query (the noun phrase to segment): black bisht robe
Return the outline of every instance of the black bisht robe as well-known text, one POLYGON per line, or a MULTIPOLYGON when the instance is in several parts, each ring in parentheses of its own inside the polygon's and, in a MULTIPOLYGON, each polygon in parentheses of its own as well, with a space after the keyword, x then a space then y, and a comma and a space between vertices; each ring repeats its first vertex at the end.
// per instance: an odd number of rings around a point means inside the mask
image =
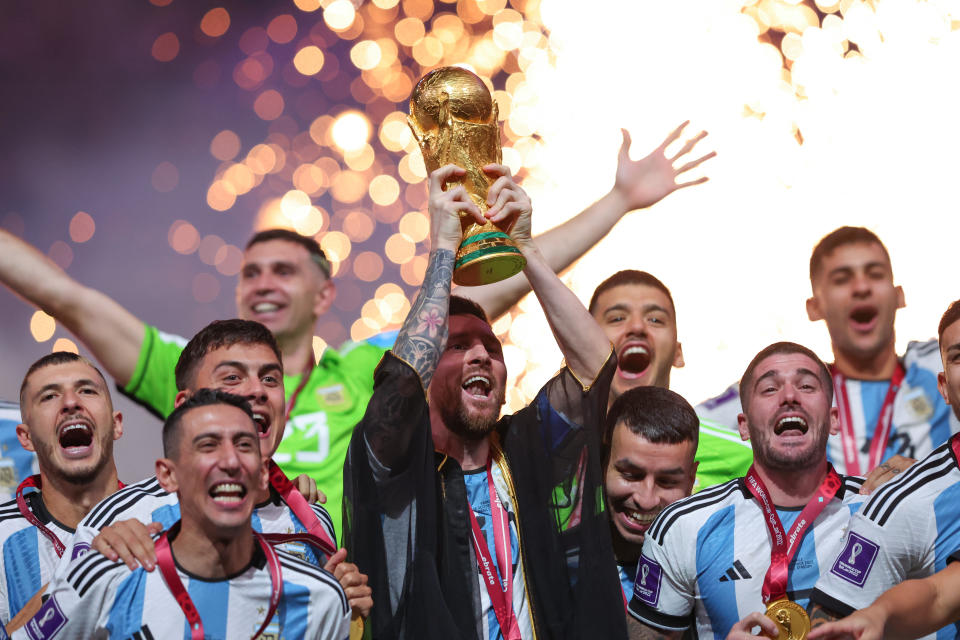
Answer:
MULTIPOLYGON (((344 539, 351 558, 369 578, 375 604, 368 623, 375 639, 441 639, 488 640, 479 636, 480 590, 462 469, 456 461, 434 451, 426 392, 415 370, 388 351, 375 372, 374 392, 363 419, 354 430, 345 465, 344 539)), ((498 421, 495 430, 513 476, 520 545, 535 632, 538 639, 626 638, 624 604, 603 505, 601 433, 616 358, 611 355, 593 384, 584 389, 567 368, 548 382, 531 405, 498 421), (575 427, 557 430, 555 415, 545 416, 551 407, 575 427)))

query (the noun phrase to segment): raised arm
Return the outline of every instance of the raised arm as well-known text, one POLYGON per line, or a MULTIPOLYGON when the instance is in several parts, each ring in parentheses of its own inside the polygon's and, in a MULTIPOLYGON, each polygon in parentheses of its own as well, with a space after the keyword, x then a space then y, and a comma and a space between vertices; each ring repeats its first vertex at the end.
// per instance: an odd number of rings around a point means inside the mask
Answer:
POLYGON ((136 366, 145 331, 143 323, 115 301, 99 291, 81 285, 35 248, 0 228, 0 281, 18 295, 52 316, 78 338, 119 384, 124 386, 131 380, 136 366))
MULTIPOLYGON (((647 156, 635 161, 630 158, 631 137, 626 130, 622 130, 623 140, 619 153, 614 186, 606 195, 573 218, 537 237, 537 243, 550 269, 559 274, 605 237, 621 218, 628 212, 649 207, 676 190, 706 182, 706 177, 681 182, 681 175, 717 154, 713 152, 685 162, 678 167, 673 165, 686 159, 697 143, 707 135, 705 131, 688 140, 678 152, 669 158, 665 153, 666 147, 678 139, 688 123, 684 122, 647 156)), ((519 274, 500 282, 480 287, 457 287, 456 294, 481 303, 491 320, 503 314, 532 289, 525 275, 519 274)), ((488 193, 488 204, 495 205, 494 194, 488 193)))
POLYGON ((559 278, 547 262, 530 233, 532 207, 528 196, 513 180, 507 167, 500 165, 488 165, 484 170, 499 176, 489 190, 496 195, 496 206, 486 213, 492 222, 509 231, 510 235, 527 261, 523 271, 543 309, 569 369, 583 384, 590 385, 611 353, 611 345, 605 334, 577 297, 559 278))
POLYGON ((429 386, 448 336, 449 299, 456 251, 460 241, 461 227, 459 212, 464 211, 475 217, 480 224, 485 224, 484 218, 463 187, 459 185, 444 191, 447 180, 464 175, 465 171, 454 165, 447 165, 431 173, 429 179, 429 205, 431 240, 431 250, 423 283, 399 332, 393 348, 394 354, 410 364, 418 373, 425 389, 429 386))

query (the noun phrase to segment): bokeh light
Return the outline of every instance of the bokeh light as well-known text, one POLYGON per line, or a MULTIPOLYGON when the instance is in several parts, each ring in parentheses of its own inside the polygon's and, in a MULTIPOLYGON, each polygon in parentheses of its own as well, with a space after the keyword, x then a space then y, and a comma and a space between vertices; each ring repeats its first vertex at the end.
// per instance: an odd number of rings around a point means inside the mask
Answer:
POLYGON ((92 216, 88 213, 83 211, 78 211, 71 219, 69 226, 69 234, 72 241, 76 243, 84 243, 90 240, 94 235, 96 229, 96 225, 92 216))
POLYGON ((168 62, 174 59, 179 54, 180 45, 178 37, 173 32, 168 32, 158 36, 152 45, 151 54, 155 60, 162 62, 168 62))
POLYGON ((200 27, 202 32, 206 35, 214 38, 219 37, 225 34, 229 28, 230 24, 230 17, 228 11, 222 7, 217 7, 208 11, 201 20, 200 27))
POLYGON ((52 338, 56 330, 56 321, 50 316, 41 310, 37 310, 32 314, 29 327, 33 339, 38 342, 44 342, 52 338))
POLYGON ((52 344, 51 352, 68 352, 76 354, 79 354, 78 346, 72 340, 65 338, 59 338, 52 344))

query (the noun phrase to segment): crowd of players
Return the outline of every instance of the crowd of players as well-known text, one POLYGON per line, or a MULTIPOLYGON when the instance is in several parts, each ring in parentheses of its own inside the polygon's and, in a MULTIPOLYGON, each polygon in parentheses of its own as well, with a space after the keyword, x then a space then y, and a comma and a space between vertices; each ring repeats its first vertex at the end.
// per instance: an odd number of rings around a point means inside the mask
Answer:
POLYGON ((810 620, 809 638, 957 637, 960 599, 960 496, 960 300, 940 320, 937 340, 911 344, 901 357, 895 350, 894 319, 904 301, 883 242, 866 228, 842 227, 826 235, 811 252, 808 315, 827 325, 833 349, 832 365, 801 345, 781 341, 759 351, 728 391, 695 407, 669 389, 671 369, 685 365, 671 291, 650 273, 626 268, 600 283, 586 308, 556 275, 601 239, 624 215, 702 180, 680 182, 682 174, 713 155, 686 160, 704 134, 691 138, 669 158, 665 148, 682 136, 682 125, 645 159, 632 161, 626 132, 613 189, 583 213, 540 237, 531 237, 531 201, 502 165, 485 167, 493 181, 484 213, 455 182, 464 170, 448 165, 429 175, 430 255, 424 281, 399 332, 313 356, 313 330, 337 295, 329 264, 315 240, 281 229, 258 232, 248 243, 237 287, 237 318, 213 322, 187 341, 142 322, 105 294, 76 282, 33 247, 0 229, 0 282, 68 327, 124 392, 164 418, 154 476, 126 486, 118 479, 112 443, 131 427, 113 407, 109 383, 94 363, 76 354, 55 351, 26 368, 17 405, 3 405, 24 451, 36 453, 36 474, 20 479, 12 500, 0 505, 0 637, 31 638, 474 638, 478 640, 553 638, 805 637, 800 620, 810 620), (489 323, 532 289, 563 353, 563 366, 526 408, 501 418, 507 375, 501 345, 489 323), (463 216, 507 229, 527 262, 523 274, 491 286, 451 288, 463 216))

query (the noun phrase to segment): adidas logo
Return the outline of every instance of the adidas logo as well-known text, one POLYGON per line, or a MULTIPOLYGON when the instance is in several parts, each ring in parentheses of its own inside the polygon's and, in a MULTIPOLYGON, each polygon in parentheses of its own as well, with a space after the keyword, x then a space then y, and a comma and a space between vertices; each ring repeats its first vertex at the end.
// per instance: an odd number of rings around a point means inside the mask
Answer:
POLYGON ((739 560, 735 560, 734 564, 719 578, 719 582, 733 581, 752 578, 751 574, 746 569, 739 560))

